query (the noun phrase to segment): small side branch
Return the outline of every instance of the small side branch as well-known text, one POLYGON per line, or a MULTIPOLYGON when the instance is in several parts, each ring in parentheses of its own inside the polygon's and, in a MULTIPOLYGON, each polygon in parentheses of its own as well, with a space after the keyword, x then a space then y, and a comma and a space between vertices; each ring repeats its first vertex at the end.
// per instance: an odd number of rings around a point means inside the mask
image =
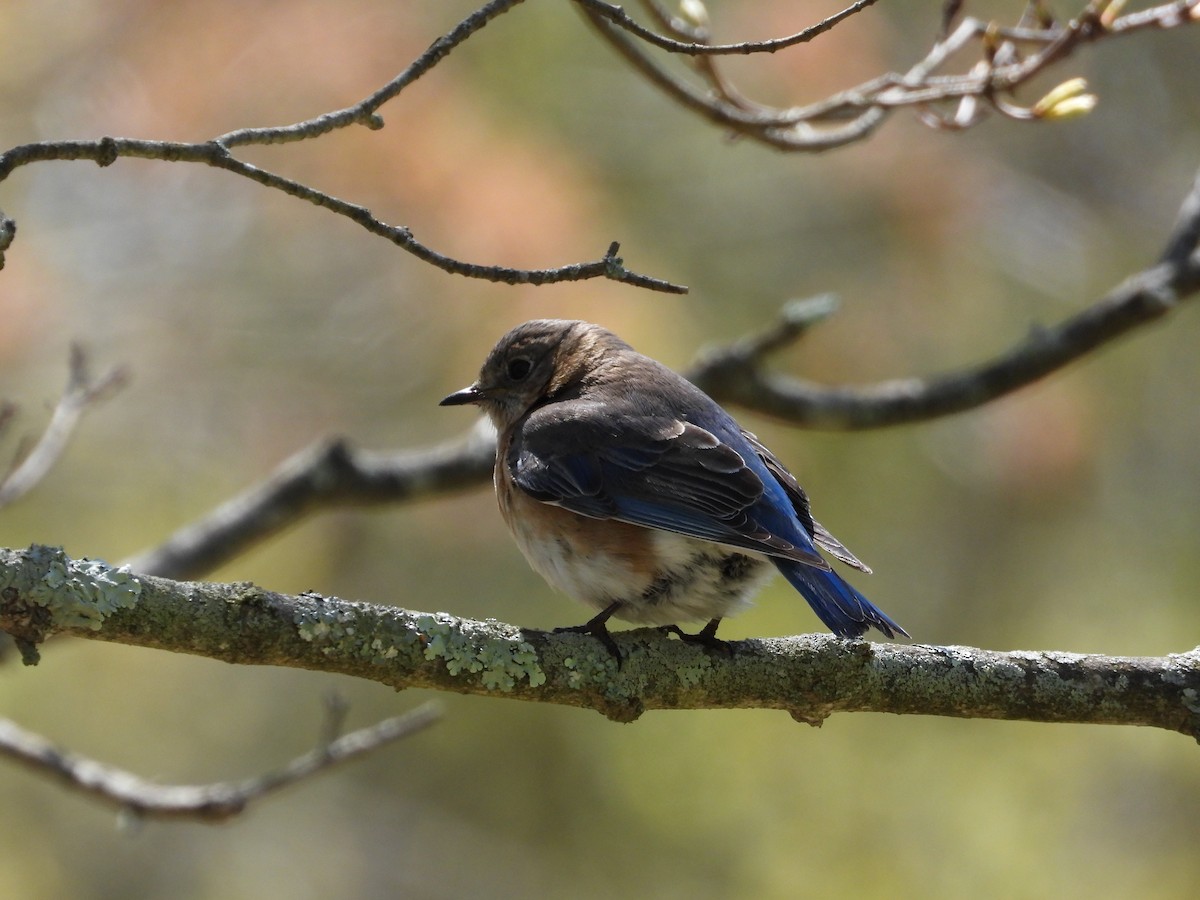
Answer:
MULTIPOLYGON (((11 470, 0 482, 0 508, 7 506, 33 489, 47 474, 63 454, 79 421, 86 410, 109 396, 125 384, 129 373, 123 368, 114 368, 98 378, 92 376, 85 351, 78 345, 71 345, 68 384, 56 406, 50 421, 37 443, 11 470)), ((0 427, 4 426, 13 413, 13 406, 0 407, 0 427)))
POLYGON ((377 110, 438 64, 452 51, 496 18, 519 4, 523 0, 492 0, 465 18, 447 34, 440 37, 403 71, 381 88, 352 106, 289 125, 276 127, 243 128, 220 136, 214 142, 227 149, 239 146, 286 143, 310 139, 350 125, 361 124, 375 131, 385 125, 377 110))
POLYGON ((292 456, 260 483, 229 500, 199 520, 179 530, 160 545, 128 561, 135 571, 175 578, 198 577, 293 524, 316 509, 342 505, 366 505, 402 502, 476 486, 486 480, 492 469, 495 451, 494 434, 482 421, 465 438, 427 449, 394 454, 374 454, 353 448, 342 439, 320 441, 292 456))
POLYGON ((0 719, 0 754, 41 775, 53 778, 65 785, 139 819, 190 819, 217 823, 238 815, 254 802, 341 763, 347 762, 426 729, 440 718, 440 712, 434 704, 426 704, 410 712, 333 739, 273 772, 241 781, 194 785, 164 785, 150 782, 134 774, 58 748, 49 741, 5 719, 0 719))

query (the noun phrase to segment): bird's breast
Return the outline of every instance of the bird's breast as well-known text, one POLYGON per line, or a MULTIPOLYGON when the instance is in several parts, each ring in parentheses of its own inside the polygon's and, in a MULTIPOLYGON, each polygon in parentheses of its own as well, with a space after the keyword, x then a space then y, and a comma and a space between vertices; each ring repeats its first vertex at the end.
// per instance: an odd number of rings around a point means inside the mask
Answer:
POLYGON ((625 621, 654 625, 706 620, 730 615, 746 605, 751 596, 774 571, 765 557, 690 537, 612 520, 591 518, 535 500, 513 485, 501 467, 497 469, 496 486, 500 512, 531 567, 555 588, 600 611, 616 601, 622 604, 614 616, 625 621))

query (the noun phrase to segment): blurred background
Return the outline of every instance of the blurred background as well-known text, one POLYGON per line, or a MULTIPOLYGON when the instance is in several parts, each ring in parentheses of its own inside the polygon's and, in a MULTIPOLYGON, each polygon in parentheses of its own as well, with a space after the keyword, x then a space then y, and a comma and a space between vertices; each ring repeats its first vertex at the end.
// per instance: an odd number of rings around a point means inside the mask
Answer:
MULTIPOLYGON (((836 385, 945 372, 998 354, 1035 328, 1065 318, 1156 257, 1200 161, 1200 33, 1195 28, 1103 41, 1052 72, 1024 100, 1075 74, 1087 76, 1101 104, 1084 119, 1031 126, 994 118, 963 135, 933 132, 902 111, 867 143, 820 156, 784 155, 727 137, 669 102, 628 70, 566 3, 525 4, 495 22, 384 109, 385 130, 350 129, 307 144, 245 150, 244 157, 369 208, 444 253, 474 262, 545 267, 598 258, 615 238, 630 268, 689 284, 690 295, 670 298, 602 281, 527 289, 446 276, 332 214, 212 169, 152 162, 34 164, 0 185, 0 205, 20 226, 0 281, 0 395, 22 409, 0 452, 41 431, 65 380, 69 342, 83 341, 98 366, 129 365, 133 382, 85 420, 70 451, 38 491, 0 515, 0 546, 59 543, 72 555, 122 560, 202 515, 317 437, 337 433, 373 450, 419 447, 465 432, 473 414, 435 403, 472 379, 487 349, 512 324, 540 315, 598 320, 664 363, 684 369, 700 348, 764 326, 787 299, 835 291, 842 311, 775 363, 797 376, 836 385)), ((224 827, 154 823, 123 830, 112 813, 10 765, 0 765, 0 863, 8 893, 25 898, 592 897, 780 898, 802 896, 1192 897, 1200 880, 1200 755, 1185 737, 1148 730, 841 714, 814 730, 773 711, 655 713, 622 727, 586 711, 445 695, 446 721, 420 736, 270 800, 224 827)), ((877 572, 857 583, 920 642, 1137 655, 1183 652, 1200 644, 1200 371, 1196 305, 999 404, 935 423, 851 435, 801 431, 734 410, 801 478, 821 519, 877 572)), ((289 123, 353 103, 378 88, 476 4, 306 0, 11 0, 0 6, 0 144, 115 135, 197 141, 243 126, 289 123)), ((428 696, 304 671, 244 668, 159 652, 64 639, 46 648, 40 667, 0 664, 0 712, 72 749, 169 783, 241 778, 276 766, 313 745, 330 691, 348 698, 352 727, 414 707, 428 696)), ((321 514, 210 576, 546 628, 583 622, 586 611, 553 592, 524 564, 485 488, 412 507, 321 514)), ((938 2, 874 8, 806 48, 727 64, 750 95, 782 103, 809 102, 920 58, 939 28, 938 2)), ((710 2, 718 38, 737 40, 789 34, 836 10, 836 3, 710 2)), ((721 630, 726 638, 793 634, 820 624, 782 580, 721 630)), ((1021 4, 995 1, 967 11, 1015 20, 1021 4)))

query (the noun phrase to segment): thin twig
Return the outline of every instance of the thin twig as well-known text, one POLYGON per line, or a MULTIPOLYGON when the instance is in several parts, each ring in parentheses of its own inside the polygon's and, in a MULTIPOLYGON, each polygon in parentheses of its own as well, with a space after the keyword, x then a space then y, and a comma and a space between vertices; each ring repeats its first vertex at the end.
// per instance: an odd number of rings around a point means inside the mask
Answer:
POLYGON ((34 162, 57 160, 89 160, 106 167, 122 157, 203 164, 234 173, 269 188, 274 189, 324 208, 353 221, 371 233, 386 239, 402 249, 448 273, 502 283, 538 285, 603 278, 634 286, 667 293, 687 293, 685 286, 626 270, 618 254, 619 245, 614 241, 599 260, 547 269, 525 269, 469 263, 439 253, 416 239, 408 227, 388 224, 374 216, 367 208, 338 198, 300 182, 243 161, 233 156, 219 142, 183 143, 106 137, 93 141, 52 141, 17 146, 0 155, 0 182, 16 169, 34 162))
POLYGON ((9 720, 0 718, 0 753, 42 775, 54 778, 72 788, 140 819, 186 819, 214 822, 224 821, 244 811, 252 803, 336 765, 355 759, 427 728, 442 716, 436 704, 427 703, 401 716, 394 717, 334 739, 297 758, 275 772, 237 782, 220 782, 202 785, 160 785, 132 773, 61 749, 44 738, 24 729, 9 720))
MULTIPOLYGON (((115 368, 96 379, 90 375, 86 354, 81 346, 72 344, 70 351, 68 384, 56 406, 49 423, 38 441, 24 458, 0 482, 0 508, 12 503, 33 489, 48 473, 63 454, 80 419, 88 408, 106 398, 125 384, 128 379, 128 371, 123 368, 115 368)), ((0 410, 0 419, 5 418, 0 410)))
MULTIPOLYGON (((519 4, 522 0, 494 0, 473 13, 439 39, 388 84, 352 106, 289 125, 239 129, 199 143, 173 142, 107 137, 89 141, 49 141, 20 145, 0 154, 0 182, 22 166, 38 162, 87 159, 105 167, 124 157, 201 164, 223 170, 329 210, 348 219, 423 261, 451 274, 514 285, 540 285, 602 278, 643 289, 674 294, 687 293, 686 286, 628 270, 618 255, 619 244, 613 241, 600 259, 550 268, 528 269, 472 263, 441 254, 417 239, 409 228, 384 222, 373 215, 369 209, 237 158, 231 151, 240 146, 287 143, 315 138, 334 130, 361 123, 375 130, 384 126, 377 108, 395 97, 493 19, 519 4)), ((0 216, 0 263, 16 229, 12 221, 0 216)))
MULTIPOLYGON (((1019 121, 1034 121, 1049 115, 1004 97, 1046 69, 1068 57, 1083 43, 1148 29, 1170 29, 1196 22, 1200 0, 1178 0, 1122 16, 1112 16, 1109 2, 1089 3, 1078 17, 1064 24, 1025 21, 1011 28, 974 18, 965 19, 905 73, 889 73, 807 106, 773 107, 749 100, 713 69, 697 68, 709 90, 703 90, 659 65, 646 51, 652 47, 699 57, 733 53, 773 52, 781 48, 773 41, 714 44, 697 34, 693 40, 677 40, 648 31, 616 8, 595 0, 576 0, 576 5, 592 25, 634 68, 678 103, 739 134, 786 151, 823 151, 865 138, 880 125, 888 113, 904 107, 914 108, 923 121, 934 127, 960 130, 977 123, 988 108, 1019 121), (979 43, 987 58, 959 75, 935 74, 974 41, 979 43), (937 106, 951 105, 950 112, 938 112, 937 106), (1019 46, 1032 51, 1025 55, 1016 51, 1019 46)), ((782 40, 800 43, 799 37, 823 33, 859 9, 857 4, 818 25, 782 40)))
POLYGON ((850 6, 799 32, 785 37, 764 40, 721 44, 675 39, 661 35, 641 25, 624 11, 622 7, 599 0, 573 0, 579 5, 595 15, 607 20, 639 39, 651 45, 670 52, 693 56, 744 55, 763 53, 773 53, 808 42, 829 31, 846 19, 875 4, 879 0, 858 0, 850 6))
POLYGON ((976 408, 1032 383, 1086 356, 1096 349, 1172 312, 1178 301, 1193 296, 1200 287, 1200 259, 1180 268, 1161 264, 1130 279, 1091 307, 1055 326, 1034 330, 1029 337, 997 358, 965 370, 927 379, 901 379, 864 386, 831 388, 763 371, 760 359, 710 353, 688 376, 716 399, 808 427, 836 430, 870 429, 929 420, 976 408))
POLYGON ((276 144, 310 139, 352 124, 363 124, 374 130, 384 127, 383 121, 377 114, 378 109, 435 66, 454 49, 494 19, 524 1, 522 0, 493 0, 468 16, 449 32, 436 40, 402 72, 385 85, 353 106, 325 114, 287 126, 238 129, 215 138, 214 142, 227 149, 238 146, 276 144))
MULTIPOLYGON (((656 0, 643 0, 643 5, 651 17, 678 42, 683 41, 685 45, 706 46, 711 45, 711 35, 707 21, 690 22, 671 14, 656 0)), ((718 97, 735 106, 749 110, 755 107, 723 73, 718 64, 718 57, 711 55, 700 55, 691 57, 692 67, 703 80, 707 82, 718 97)))

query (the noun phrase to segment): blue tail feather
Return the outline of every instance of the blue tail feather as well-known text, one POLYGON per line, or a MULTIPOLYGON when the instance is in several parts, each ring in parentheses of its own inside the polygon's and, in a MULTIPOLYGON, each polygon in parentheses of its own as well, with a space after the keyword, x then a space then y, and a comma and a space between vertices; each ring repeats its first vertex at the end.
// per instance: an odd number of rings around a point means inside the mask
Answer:
POLYGON ((873 627, 891 639, 898 634, 908 637, 908 633, 836 573, 780 558, 773 558, 772 561, 784 576, 804 597, 824 624, 835 634, 844 638, 857 638, 873 627))

